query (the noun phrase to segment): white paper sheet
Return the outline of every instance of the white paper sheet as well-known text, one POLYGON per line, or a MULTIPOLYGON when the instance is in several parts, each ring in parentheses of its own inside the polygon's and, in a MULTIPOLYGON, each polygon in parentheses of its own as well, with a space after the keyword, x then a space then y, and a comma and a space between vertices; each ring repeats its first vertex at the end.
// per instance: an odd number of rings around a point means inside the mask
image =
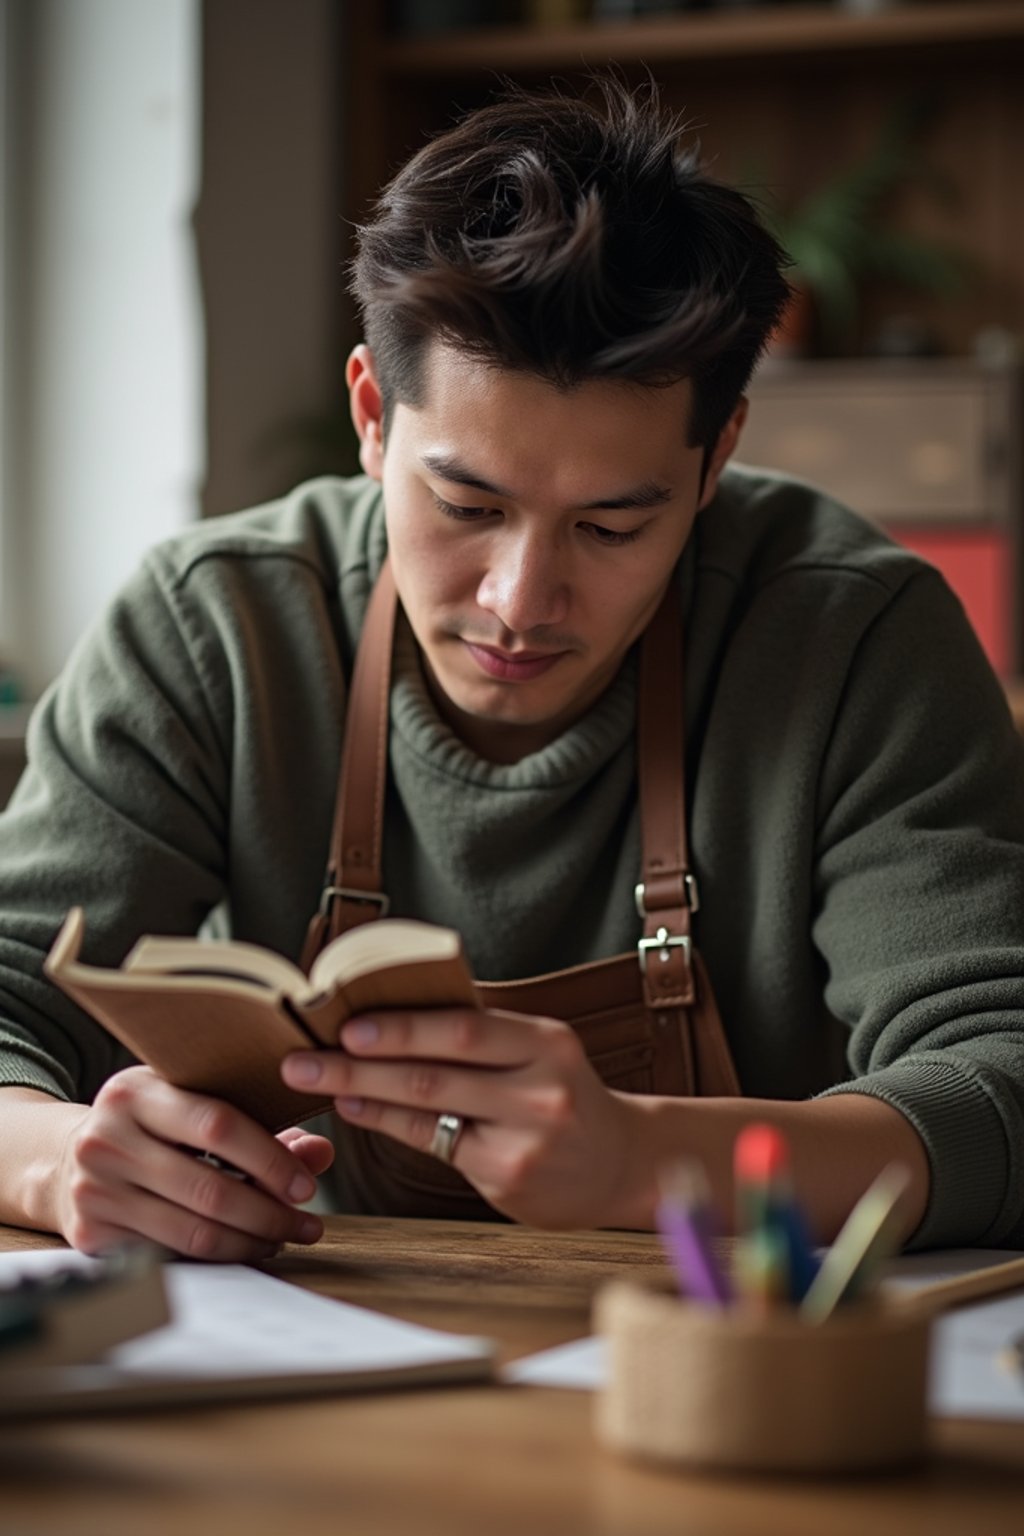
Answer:
MULTIPOLYGON (((937 1322, 933 1336, 929 1404, 931 1413, 944 1417, 1024 1419, 1024 1374, 1008 1370, 1001 1360, 1012 1340, 1024 1333, 1024 1292, 1020 1291, 954 1310, 937 1322)), ((600 1390, 607 1376, 603 1340, 586 1337, 517 1361, 502 1370, 502 1379, 515 1384, 579 1390, 600 1390)), ((962 1249, 907 1256, 895 1260, 886 1269, 885 1282, 905 1295, 935 1282, 1001 1264, 1021 1255, 1001 1250, 962 1249)))
POLYGON ((1024 1419, 1024 1369, 1008 1367, 1002 1358, 1013 1340, 1024 1335, 1024 1295, 1019 1292, 953 1311, 938 1322, 933 1337, 930 1407, 934 1414, 953 1418, 1024 1419))
POLYGON ((883 1277, 887 1287, 906 1293, 940 1282, 1004 1264, 1024 1257, 1024 1253, 1011 1251, 963 1248, 933 1251, 899 1256, 884 1268, 883 1277))
POLYGON ((500 1373, 502 1381, 516 1385, 539 1386, 595 1391, 602 1387, 607 1373, 603 1338, 585 1337, 518 1360, 503 1367, 500 1373))
MULTIPOLYGON (((326 1378, 404 1371, 490 1359, 490 1341, 437 1332, 310 1292, 244 1266, 173 1263, 165 1271, 173 1321, 170 1325, 114 1348, 101 1364, 60 1368, 61 1389, 89 1391, 124 1389, 154 1381, 202 1384, 230 1381, 244 1383, 273 1378, 326 1378)), ((21 1276, 40 1276, 62 1267, 89 1268, 95 1261, 64 1249, 0 1254, 0 1287, 14 1283, 21 1276)))

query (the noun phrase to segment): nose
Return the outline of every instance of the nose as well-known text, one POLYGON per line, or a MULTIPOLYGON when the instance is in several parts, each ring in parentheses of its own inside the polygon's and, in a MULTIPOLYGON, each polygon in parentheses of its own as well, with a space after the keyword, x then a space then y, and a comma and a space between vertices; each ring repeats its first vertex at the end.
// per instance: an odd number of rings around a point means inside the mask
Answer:
POLYGON ((493 551, 487 570, 478 587, 477 600, 480 606, 497 617, 506 630, 524 636, 533 630, 566 624, 570 608, 569 585, 560 555, 549 540, 530 533, 499 541, 501 546, 493 551))

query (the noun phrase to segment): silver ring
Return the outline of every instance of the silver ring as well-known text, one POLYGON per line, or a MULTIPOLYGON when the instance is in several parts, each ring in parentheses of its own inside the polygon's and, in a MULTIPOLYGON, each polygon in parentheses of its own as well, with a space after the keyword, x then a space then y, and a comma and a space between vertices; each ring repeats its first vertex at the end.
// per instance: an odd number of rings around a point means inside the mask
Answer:
POLYGON ((432 1139, 428 1150, 430 1154, 446 1164, 452 1163, 457 1144, 464 1127, 464 1119, 457 1114, 444 1112, 438 1115, 432 1139))

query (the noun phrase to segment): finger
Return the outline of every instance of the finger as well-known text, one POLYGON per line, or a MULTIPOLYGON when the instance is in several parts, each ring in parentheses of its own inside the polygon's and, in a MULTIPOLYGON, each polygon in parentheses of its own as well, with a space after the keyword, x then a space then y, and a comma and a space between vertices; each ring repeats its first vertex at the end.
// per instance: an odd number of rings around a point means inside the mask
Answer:
POLYGON ((278 1140, 290 1150, 294 1151, 295 1145, 305 1137, 313 1134, 305 1131, 301 1126, 291 1126, 275 1133, 278 1140))
MULTIPOLYGON (((153 1076, 142 1091, 128 1087, 123 1091, 133 1097, 135 1119, 142 1128, 171 1145, 183 1144, 214 1155, 249 1176, 278 1200, 298 1204, 311 1198, 316 1188, 313 1177, 300 1159, 268 1131, 224 1101, 176 1088, 153 1076)), ((107 1103, 113 1102, 116 1078, 107 1085, 107 1103)))
MULTIPOLYGON (((389 1136, 406 1145, 422 1152, 429 1152, 437 1126, 437 1113, 408 1109, 373 1100, 340 1100, 337 1105, 338 1115, 346 1121, 389 1136)), ((472 1160, 472 1143, 480 1138, 480 1128, 475 1122, 467 1121, 456 1142, 450 1165, 467 1174, 472 1160)))
POLYGON ((340 1032, 341 1045, 357 1057, 416 1057, 504 1068, 526 1065, 563 1033, 571 1033, 565 1023, 495 1010, 442 1009, 385 1011, 347 1021, 340 1032))
POLYGON ((310 1054, 319 1075, 319 1090, 338 1100, 367 1100, 415 1110, 455 1113, 478 1122, 539 1128, 558 1128, 571 1120, 577 1099, 571 1075, 545 1070, 545 1063, 534 1063, 526 1069, 475 1069, 434 1061, 357 1061, 343 1053, 324 1051, 310 1054))
MULTIPOLYGON (((150 1192, 127 1187, 115 1192, 107 1189, 95 1200, 92 1219, 107 1235, 123 1234, 125 1238, 142 1237, 185 1257, 210 1261, 232 1263, 257 1262, 273 1256, 281 1248, 279 1243, 251 1235, 182 1208, 150 1192)), ((100 1246, 84 1250, 100 1252, 100 1246)))
MULTIPOLYGON (((535 1177, 538 1166, 537 1140, 534 1132, 467 1120, 457 1139, 449 1164, 464 1176, 484 1198, 502 1210, 501 1202, 535 1177)), ((420 1152, 429 1154, 437 1125, 437 1116, 368 1100, 340 1103, 337 1110, 341 1118, 364 1129, 385 1135, 420 1152)))
POLYGON ((361 1103, 382 1104, 424 1115, 433 1123, 440 1114, 460 1115, 476 1124, 558 1132, 576 1116, 577 1095, 570 1081, 537 1072, 477 1072, 432 1061, 362 1061, 347 1064, 345 1092, 332 1095, 339 1113, 361 1103))
POLYGON ((299 1158, 308 1171, 315 1176, 322 1174, 331 1166, 335 1158, 335 1148, 329 1138, 303 1131, 300 1127, 293 1127, 288 1130, 278 1133, 278 1137, 293 1155, 299 1158))
MULTIPOLYGON (((318 1090, 336 1099, 368 1099, 438 1114, 444 1110, 479 1120, 525 1123, 547 1118, 547 1101, 564 1099, 567 1090, 552 1079, 544 1081, 531 1071, 466 1068, 445 1063, 418 1060, 384 1061, 357 1061, 342 1053, 323 1050, 313 1054, 313 1063, 318 1073, 318 1090)), ((283 1076, 289 1082, 295 1066, 286 1062, 283 1076)))
POLYGON ((140 1241, 141 1234, 127 1228, 84 1216, 76 1218, 64 1234, 71 1246, 81 1253, 94 1257, 100 1257, 117 1249, 140 1241))
MULTIPOLYGON (((136 1201, 139 1195, 153 1195, 170 1206, 218 1227, 222 1226, 276 1247, 287 1241, 307 1244, 318 1240, 323 1230, 321 1219, 291 1207, 255 1185, 243 1181, 184 1150, 146 1136, 140 1128, 125 1144, 87 1150, 82 1162, 98 1193, 99 1200, 106 1199, 116 1220, 122 1208, 136 1201)), ((79 1204, 89 1204, 89 1184, 79 1195, 79 1204)))

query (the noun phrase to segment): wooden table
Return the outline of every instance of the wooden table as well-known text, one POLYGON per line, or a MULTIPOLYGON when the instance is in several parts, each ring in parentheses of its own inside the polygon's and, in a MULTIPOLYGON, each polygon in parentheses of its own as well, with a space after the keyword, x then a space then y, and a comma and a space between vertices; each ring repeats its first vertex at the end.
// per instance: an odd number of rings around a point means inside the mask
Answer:
MULTIPOLYGON (((334 1399, 138 1413, 27 1424, 0 1434, 0 1532, 80 1536, 340 1536, 649 1536, 889 1536, 1020 1536, 1024 1529, 1024 1425, 938 1422, 930 1463, 903 1475, 809 1481, 689 1476, 633 1465, 599 1448, 591 1435, 589 1395, 533 1389, 471 1386, 334 1399)), ((656 1239, 636 1234, 541 1234, 510 1226, 335 1217, 315 1251, 288 1250, 268 1269, 316 1290, 438 1327, 493 1335, 505 1360, 587 1332, 589 1301, 598 1284, 629 1267, 661 1265, 656 1239)), ((0 1227, 0 1248, 45 1246, 45 1238, 0 1227)))

